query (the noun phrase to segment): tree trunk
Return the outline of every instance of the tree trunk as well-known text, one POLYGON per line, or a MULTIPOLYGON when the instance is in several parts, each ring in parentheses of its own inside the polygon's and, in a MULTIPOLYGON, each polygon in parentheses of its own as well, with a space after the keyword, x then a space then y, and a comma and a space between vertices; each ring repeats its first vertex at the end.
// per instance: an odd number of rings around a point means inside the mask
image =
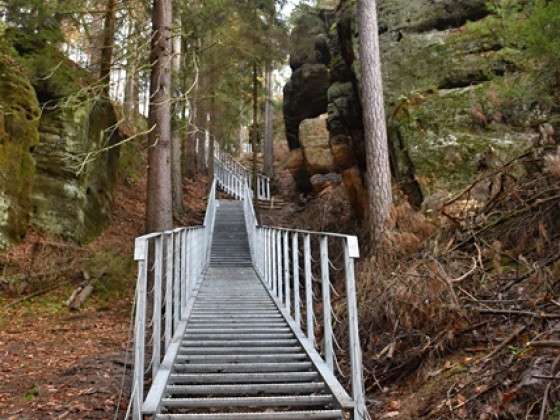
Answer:
POLYGON ((154 129, 150 132, 149 139, 150 146, 148 157, 148 193, 146 211, 147 232, 157 232, 171 229, 173 225, 172 206, 171 165, 171 112, 170 103, 171 81, 171 55, 172 51, 171 38, 172 14, 172 0, 154 0, 152 15, 152 36, 150 61, 152 65, 150 89, 149 123, 154 129))
MULTIPOLYGON (((183 201, 183 193, 182 144, 181 125, 183 114, 183 102, 180 100, 182 96, 180 79, 181 65, 181 35, 180 33, 173 38, 173 55, 172 62, 173 70, 174 90, 177 101, 175 105, 173 122, 172 147, 172 181, 173 203, 174 211, 181 215, 184 212, 183 201)), ((174 19, 180 29, 180 19, 174 19)))
POLYGON ((126 117, 131 121, 139 114, 139 72, 138 72, 140 56, 139 55, 139 39, 142 28, 140 20, 131 13, 129 11, 130 25, 130 29, 127 41, 127 54, 126 79, 124 105, 126 117))
POLYGON ((110 81, 113 53, 113 47, 116 23, 116 0, 108 0, 105 15, 103 34, 103 42, 101 49, 100 74, 99 72, 100 79, 103 85, 103 89, 106 96, 109 96, 110 86, 110 81))
POLYGON ((255 206, 258 198, 258 193, 257 188, 258 184, 257 165, 258 151, 257 149, 259 133, 258 120, 258 67, 256 61, 253 64, 253 91, 252 95, 253 109, 253 118, 251 134, 251 142, 253 155, 252 164, 252 184, 255 206))
POLYGON ((274 155, 273 132, 273 97, 272 74, 271 62, 267 62, 266 69, 266 93, 265 116, 264 141, 264 173, 270 178, 272 178, 274 174, 274 155))
MULTIPOLYGON (((208 173, 211 179, 214 175, 214 153, 217 130, 217 124, 216 126, 217 118, 216 103, 215 92, 213 92, 210 101, 210 107, 209 118, 207 124, 207 130, 209 134, 209 141, 208 148, 209 146, 208 159, 208 173)), ((210 86, 215 86, 214 81, 212 81, 210 86)))
POLYGON ((358 0, 358 17, 361 71, 362 75, 361 96, 365 136, 369 211, 369 215, 372 238, 376 240, 382 238, 392 205, 391 175, 390 168, 383 94, 383 87, 380 58, 376 0, 358 0))
POLYGON ((197 107, 196 129, 197 137, 197 169, 199 173, 205 174, 207 169, 206 164, 206 127, 207 113, 204 105, 204 101, 199 95, 199 101, 197 107))
POLYGON ((187 132, 185 155, 185 176, 190 179, 194 179, 197 168, 197 131, 196 124, 198 111, 197 100, 198 82, 194 87, 192 99, 190 101, 190 105, 189 124, 187 132))

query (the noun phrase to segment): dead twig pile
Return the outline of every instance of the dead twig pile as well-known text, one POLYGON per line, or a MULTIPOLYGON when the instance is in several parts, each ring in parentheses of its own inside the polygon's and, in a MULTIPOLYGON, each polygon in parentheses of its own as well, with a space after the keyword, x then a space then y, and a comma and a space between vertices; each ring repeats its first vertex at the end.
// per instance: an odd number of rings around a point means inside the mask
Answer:
POLYGON ((386 391, 398 381, 425 385, 430 395, 424 402, 408 409, 410 418, 509 418, 544 419, 560 411, 560 361, 557 354, 560 343, 560 264, 560 185, 557 168, 549 168, 556 161, 547 157, 544 151, 532 151, 481 178, 443 206, 440 228, 403 205, 395 210, 393 231, 387 238, 387 255, 361 263, 361 319, 362 337, 369 339, 364 344, 366 371, 369 392, 386 391), (481 189, 487 193, 481 200, 481 189))

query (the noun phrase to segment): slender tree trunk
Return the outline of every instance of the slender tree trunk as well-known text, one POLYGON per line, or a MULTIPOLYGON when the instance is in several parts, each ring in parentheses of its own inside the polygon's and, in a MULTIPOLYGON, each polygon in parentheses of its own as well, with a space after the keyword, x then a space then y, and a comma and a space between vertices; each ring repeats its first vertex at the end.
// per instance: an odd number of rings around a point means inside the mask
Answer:
POLYGON ((207 114, 204 100, 202 97, 201 86, 199 86, 199 94, 197 108, 196 124, 197 142, 197 169, 199 173, 205 174, 207 169, 206 164, 206 126, 207 114))
MULTIPOLYGON (((207 128, 209 135, 209 139, 208 166, 208 172, 211 179, 214 175, 214 158, 215 144, 217 132, 217 124, 216 126, 217 118, 216 103, 215 92, 213 92, 210 101, 210 108, 208 124, 207 128)), ((212 80, 211 86, 215 86, 212 80)))
POLYGON ((197 168, 197 133, 196 124, 198 111, 197 100, 198 82, 194 88, 192 99, 190 101, 190 108, 188 132, 186 140, 187 146, 185 152, 185 175, 190 179, 194 179, 197 168))
POLYGON ((271 63, 267 61, 266 70, 266 93, 265 116, 264 141, 264 171, 268 177, 272 178, 274 174, 274 155, 273 132, 273 99, 272 72, 271 63))
POLYGON ((149 136, 150 145, 148 159, 148 193, 146 211, 147 232, 153 232, 167 230, 173 227, 172 204, 171 168, 171 110, 170 103, 171 81, 171 56, 172 52, 171 37, 172 15, 172 0, 153 0, 152 25, 153 29, 150 61, 152 65, 150 89, 150 100, 149 117, 150 127, 154 127, 149 136))
POLYGON ((383 87, 380 58, 376 0, 358 0, 358 15, 360 55, 362 79, 361 94, 365 135, 369 213, 372 236, 374 240, 379 239, 383 235, 392 205, 391 175, 390 168, 383 94, 383 87))
MULTIPOLYGON (((172 181, 173 203, 174 211, 180 214, 184 212, 183 201, 183 180, 182 155, 183 157, 181 128, 183 104, 182 101, 177 101, 174 110, 172 141, 172 181)), ((176 99, 181 99, 182 94, 181 89, 181 78, 179 77, 181 70, 181 35, 180 33, 173 38, 173 57, 172 62, 173 70, 174 90, 176 99)), ((179 29, 181 24, 180 19, 175 19, 179 29)))
POLYGON ((251 142, 253 155, 252 170, 252 184, 254 199, 255 205, 258 198, 258 190, 257 192, 258 182, 257 166, 258 152, 257 147, 259 134, 258 119, 258 67, 256 61, 253 64, 253 91, 252 95, 253 107, 253 120, 251 134, 251 142))
POLYGON ((141 31, 141 21, 131 12, 129 12, 130 20, 131 18, 130 29, 127 41, 127 55, 126 78, 124 106, 126 115, 130 122, 139 112, 139 74, 138 70, 139 66, 139 39, 141 31))
POLYGON ((103 36, 103 44, 101 48, 100 75, 99 75, 103 85, 105 95, 109 97, 110 85, 110 81, 113 53, 113 47, 116 23, 116 0, 108 0, 104 23, 103 36))

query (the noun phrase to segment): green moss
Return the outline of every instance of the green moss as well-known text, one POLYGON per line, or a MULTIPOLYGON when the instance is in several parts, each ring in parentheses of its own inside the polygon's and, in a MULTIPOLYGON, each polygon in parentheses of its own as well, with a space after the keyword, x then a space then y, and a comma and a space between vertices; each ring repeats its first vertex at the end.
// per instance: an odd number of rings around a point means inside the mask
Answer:
POLYGON ((506 160, 526 149, 530 142, 530 137, 525 131, 526 127, 515 128, 491 119, 498 118, 498 108, 489 110, 490 98, 497 99, 494 93, 503 81, 489 82, 473 87, 443 91, 423 96, 418 94, 404 100, 394 122, 401 131, 417 169, 417 173, 426 191, 430 193, 440 189, 447 190, 458 190, 470 182, 479 173, 478 163, 483 154, 491 150, 498 160, 506 160))
POLYGON ((99 279, 95 285, 96 291, 95 298, 101 300, 113 300, 116 298, 122 298, 128 296, 135 280, 134 271, 135 273, 135 264, 132 258, 128 255, 117 254, 110 250, 105 250, 96 253, 88 263, 87 269, 93 278, 99 279))
POLYGON ((35 163, 31 155, 31 149, 39 142, 39 134, 38 130, 40 111, 35 93, 23 70, 16 63, 5 44, 0 43, 0 214, 0 248, 21 239, 27 229, 31 207, 31 193, 35 171, 35 163))

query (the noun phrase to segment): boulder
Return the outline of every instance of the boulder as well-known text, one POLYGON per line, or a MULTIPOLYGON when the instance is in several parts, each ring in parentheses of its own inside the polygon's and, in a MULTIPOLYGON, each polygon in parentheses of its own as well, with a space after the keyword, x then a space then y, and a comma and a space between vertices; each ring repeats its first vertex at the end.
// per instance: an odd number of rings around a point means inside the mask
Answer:
POLYGON ((323 64, 304 64, 295 71, 289 81, 284 88, 284 116, 286 129, 286 133, 290 149, 294 149, 300 147, 299 134, 299 124, 306 119, 315 118, 327 111, 327 92, 329 84, 329 71, 327 66, 323 64))
POLYGON ((327 131, 326 122, 327 116, 325 115, 318 118, 305 120, 301 125, 299 137, 302 147, 306 167, 309 174, 321 174, 330 172, 334 170, 334 160, 332 152, 330 148, 329 139, 329 132, 327 131))
POLYGON ((324 190, 328 188, 333 188, 339 186, 342 182, 342 178, 340 174, 334 173, 329 173, 327 174, 318 174, 311 176, 310 181, 313 187, 313 191, 318 194, 324 190))

